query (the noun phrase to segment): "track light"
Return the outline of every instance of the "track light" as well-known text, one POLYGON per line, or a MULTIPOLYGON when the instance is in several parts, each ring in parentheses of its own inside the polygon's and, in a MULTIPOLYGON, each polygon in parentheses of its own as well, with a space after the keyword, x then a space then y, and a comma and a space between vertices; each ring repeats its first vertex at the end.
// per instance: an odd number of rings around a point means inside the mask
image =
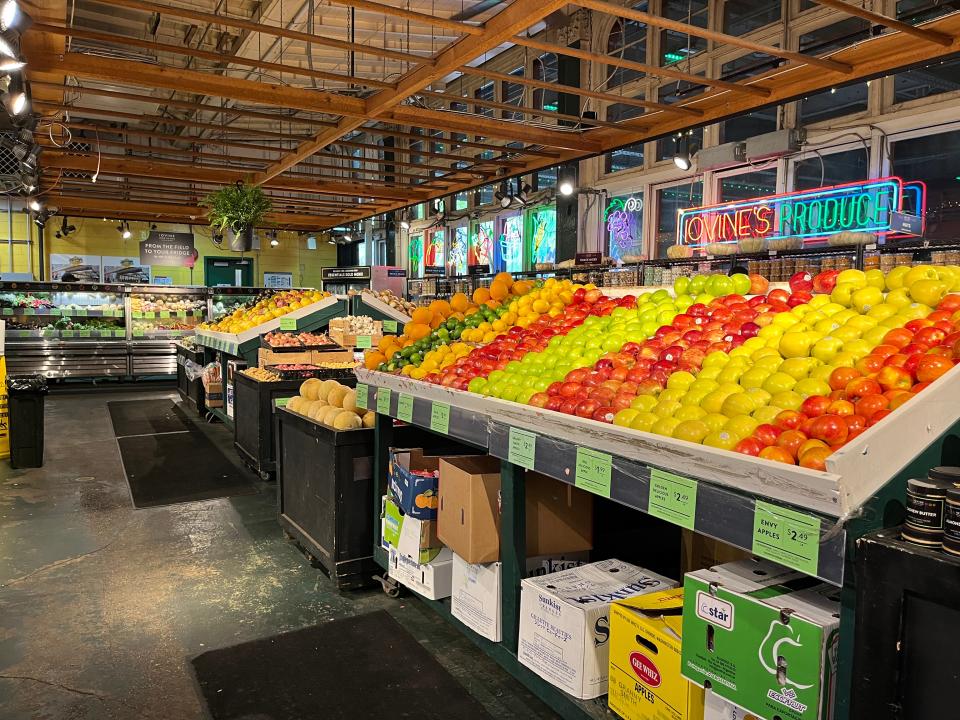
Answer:
POLYGON ((559 192, 564 196, 569 196, 573 194, 575 189, 573 185, 570 181, 563 181, 559 186, 559 192))
POLYGON ((675 152, 673 160, 676 167, 687 172, 692 167, 693 161, 693 156, 698 148, 691 143, 688 135, 679 135, 675 140, 675 152))
POLYGON ((6 31, 14 28, 22 32, 26 30, 32 23, 32 18, 23 11, 16 0, 5 0, 0 7, 0 31, 6 31))
POLYGON ((343 236, 343 240, 346 242, 352 242, 353 238, 350 234, 346 234, 344 235, 343 236))
POLYGON ((118 232, 120 232, 123 239, 129 239, 132 235, 129 229, 129 225, 125 222, 120 222, 117 227, 118 232))
POLYGON ((29 198, 27 201, 28 207, 34 212, 41 212, 42 206, 38 200, 34 198, 29 198))
POLYGON ((566 165, 568 166, 561 166, 558 171, 558 192, 563 196, 568 197, 574 194, 577 188, 577 172, 575 166, 566 165))
MULTIPOLYGON (((7 89, 0 97, 7 112, 12 116, 18 116, 24 113, 27 108, 28 102, 27 95, 22 78, 18 75, 10 76, 7 89)), ((0 55, 3 51, 1 45, 0 47, 0 55)))
POLYGON ((279 243, 278 239, 274 237, 270 241, 271 248, 272 247, 276 247, 280 244, 279 243))
POLYGON ((410 229, 410 222, 405 219, 400 221, 400 225, 402 229, 406 231, 410 229))

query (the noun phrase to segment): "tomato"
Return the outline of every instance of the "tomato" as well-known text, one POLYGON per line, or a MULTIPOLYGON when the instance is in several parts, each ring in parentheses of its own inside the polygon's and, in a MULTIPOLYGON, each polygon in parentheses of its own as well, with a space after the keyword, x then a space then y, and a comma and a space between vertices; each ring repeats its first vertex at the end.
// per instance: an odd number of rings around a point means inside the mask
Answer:
POLYGON ((889 399, 880 394, 868 394, 859 399, 856 404, 856 408, 857 414, 862 416, 867 419, 868 424, 876 413, 888 408, 890 403, 889 399))
POLYGON ((830 446, 840 444, 846 441, 848 434, 848 428, 846 423, 842 417, 835 415, 825 415, 816 419, 811 429, 811 434, 813 438, 821 440, 830 446))
POLYGON ((861 377, 861 373, 854 368, 844 367, 837 367, 831 374, 829 381, 830 386, 832 390, 844 390, 849 383, 854 380, 861 377))

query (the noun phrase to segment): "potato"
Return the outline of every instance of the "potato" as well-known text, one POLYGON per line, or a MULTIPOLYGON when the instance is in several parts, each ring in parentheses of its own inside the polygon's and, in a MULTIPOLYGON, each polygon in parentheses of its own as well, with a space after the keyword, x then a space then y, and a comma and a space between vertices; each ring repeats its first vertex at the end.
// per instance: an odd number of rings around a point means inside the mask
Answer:
POLYGON ((320 420, 323 424, 332 426, 335 419, 340 413, 344 412, 341 408, 330 406, 326 408, 324 413, 320 416, 320 420))
POLYGON ((361 419, 353 411, 345 410, 341 410, 341 412, 334 418, 333 427, 338 430, 346 430, 359 428, 362 424, 361 419))
POLYGON ((301 385, 299 391, 301 396, 309 400, 314 400, 318 399, 317 393, 321 383, 317 378, 311 378, 304 381, 301 385))
POLYGON ((362 418, 362 426, 365 428, 373 428, 375 424, 376 413, 372 411, 367 411, 362 418))
POLYGON ((317 392, 317 399, 326 400, 331 390, 341 385, 333 380, 326 380, 321 382, 317 392))
POLYGON ((349 389, 341 385, 339 385, 330 391, 327 397, 327 401, 331 406, 342 407, 344 399, 349 389))
MULTIPOLYGON (((342 400, 341 405, 345 410, 349 410, 356 413, 358 411, 356 403, 356 394, 354 389, 348 389, 342 400)), ((363 409, 358 412, 363 414, 363 409)))

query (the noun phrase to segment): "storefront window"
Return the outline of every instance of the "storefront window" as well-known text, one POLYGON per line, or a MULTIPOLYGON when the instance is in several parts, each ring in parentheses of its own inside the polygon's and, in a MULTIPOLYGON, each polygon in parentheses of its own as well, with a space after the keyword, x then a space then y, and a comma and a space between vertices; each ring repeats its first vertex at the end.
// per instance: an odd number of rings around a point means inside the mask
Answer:
POLYGON ((794 176, 794 190, 808 190, 860 181, 868 178, 869 156, 866 148, 859 148, 837 153, 816 155, 796 162, 794 176))
POLYGON ((459 211, 468 209, 469 205, 469 193, 465 191, 456 194, 454 197, 454 210, 459 211))
POLYGON ((732 35, 743 35, 764 26, 779 21, 781 16, 781 0, 725 0, 723 7, 723 32, 732 35))
MULTIPOLYGON (((868 83, 864 82, 839 88, 835 88, 804 98, 799 105, 799 123, 807 125, 843 116, 866 111, 868 102, 868 83)), ((870 22, 857 18, 850 18, 800 36, 800 51, 811 55, 822 55, 867 39, 870 35, 870 22)))
MULTIPOLYGON (((661 66, 667 67, 686 60, 707 49, 707 39, 672 30, 661 30, 661 66)), ((709 0, 663 0, 661 15, 667 19, 681 21, 689 25, 702 28, 708 28, 709 8, 709 0)))
POLYGON ((936 63, 923 68, 899 73, 894 76, 894 102, 899 103, 960 90, 960 60, 949 60, 936 63))
POLYGON ((424 264, 425 268, 431 268, 444 267, 444 253, 445 233, 445 229, 437 229, 427 234, 427 243, 425 247, 425 257, 424 264))
MULTIPOLYGON (((720 123, 720 143, 724 143, 744 140, 762 134, 775 131, 777 127, 778 107, 772 106, 749 113, 736 116, 720 123)), ((750 53, 722 65, 722 79, 731 82, 742 82, 748 78, 771 70, 780 64, 780 59, 764 53, 750 53)))
POLYGON ((495 248, 495 272, 521 272, 523 268, 523 244, 524 238, 523 217, 519 214, 505 216, 499 218, 500 232, 495 248))
POLYGON ((541 264, 553 264, 556 259, 556 226, 557 218, 555 206, 537 208, 530 213, 531 253, 534 265, 541 264))
POLYGON ((409 241, 408 256, 408 266, 409 276, 414 279, 423 275, 422 265, 423 255, 423 234, 410 235, 409 241))
POLYGON ((481 187, 476 191, 477 205, 484 205, 492 203, 494 198, 494 185, 487 185, 481 187))
POLYGON ((897 18, 912 25, 926 22, 956 11, 955 3, 942 0, 900 0, 897 4, 897 18))
MULTIPOLYGON (((546 53, 533 59, 533 79, 551 83, 558 83, 558 59, 555 53, 546 53)), ((559 96, 557 91, 537 87, 533 91, 533 108, 556 112, 559 106, 559 96)))
MULTIPOLYGON (((623 59, 643 63, 647 62, 646 54, 647 44, 647 25, 632 20, 616 19, 608 37, 607 54, 623 59)), ((644 77, 644 73, 630 69, 626 69, 610 64, 607 69, 607 87, 611 88, 644 77)), ((635 10, 647 12, 649 3, 645 0, 632 6, 635 10)))
POLYGON ((657 189, 657 234, 655 252, 657 258, 666 258, 667 248, 676 243, 678 213, 682 210, 703 205, 703 186, 702 179, 694 182, 657 189))
POLYGON ((622 259, 627 256, 634 255, 642 255, 643 251, 642 235, 643 221, 643 193, 617 197, 610 200, 605 210, 604 216, 607 238, 607 254, 614 259, 622 259))
POLYGON ((721 178, 719 182, 719 202, 732 202, 751 199, 776 194, 777 172, 776 168, 757 171, 721 178))
MULTIPOLYGON (((515 82, 501 81, 501 102, 519 106, 523 106, 524 85, 515 82)), ((504 110, 501 116, 506 119, 512 119, 523 120, 523 113, 504 110)), ((516 68, 509 73, 510 76, 523 78, 526 69, 522 66, 516 68)))
POLYGON ((535 180, 535 189, 540 190, 556 186, 557 182, 557 166, 538 171, 534 176, 535 180))
POLYGON ((494 221, 480 222, 475 224, 473 233, 470 239, 470 245, 468 249, 468 266, 473 266, 486 265, 493 268, 493 251, 494 221))
MULTIPOLYGON (((704 92, 704 86, 700 85, 693 86, 685 81, 679 81, 660 87, 659 92, 659 102, 667 104, 671 104, 683 102, 704 92)), ((657 161, 672 159, 677 149, 675 135, 657 140, 657 161)), ((703 128, 699 127, 693 130, 688 136, 691 147, 699 148, 703 147, 703 128)))
POLYGON ((451 275, 466 275, 468 259, 469 229, 465 224, 452 229, 450 243, 450 254, 448 266, 448 273, 451 275))
MULTIPOLYGON (((905 181, 923 181, 927 187, 926 237, 936 239, 955 239, 960 236, 960 175, 956 158, 960 153, 960 131, 945 133, 914 138, 891 143, 892 174, 900 177, 905 181)), ((904 207, 910 213, 918 212, 916 207, 904 207)))
MULTIPOLYGON (((618 172, 629 168, 642 167, 644 162, 644 143, 639 143, 607 154, 605 158, 605 172, 610 173, 618 172)), ((642 116, 644 112, 643 108, 621 103, 616 103, 609 106, 606 112, 608 121, 615 122, 628 120, 642 116)), ((634 98, 643 100, 643 92, 634 98)))

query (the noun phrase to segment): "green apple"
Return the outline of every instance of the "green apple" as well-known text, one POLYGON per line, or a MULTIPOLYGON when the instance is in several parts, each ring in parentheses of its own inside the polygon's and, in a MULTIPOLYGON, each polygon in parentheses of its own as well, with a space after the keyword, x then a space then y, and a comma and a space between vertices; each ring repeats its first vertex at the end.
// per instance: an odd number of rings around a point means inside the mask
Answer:
POLYGON ((793 391, 805 399, 813 395, 818 395, 829 396, 831 392, 830 385, 824 380, 812 378, 806 378, 799 381, 794 387, 793 391))
POLYGON ((700 443, 710 432, 709 426, 700 419, 690 419, 677 422, 679 423, 673 428, 672 437, 689 442, 696 443, 700 443))
POLYGON ((897 313, 897 308, 886 302, 885 302, 872 306, 867 313, 867 317, 871 317, 879 322, 897 313))
POLYGON ((724 367, 716 378, 719 383, 738 382, 740 378, 745 371, 743 367, 732 363, 731 363, 724 367))
POLYGON ((847 283, 842 285, 838 284, 831 293, 831 301, 845 307, 850 307, 852 303, 853 295, 859 288, 852 283, 847 283))
POLYGON ((865 279, 868 286, 872 286, 883 292, 886 288, 886 283, 883 271, 876 269, 872 269, 865 272, 865 279))
POLYGON ((911 266, 907 265, 900 265, 895 267, 887 274, 885 279, 887 288, 890 290, 898 289, 904 287, 904 280, 907 273, 911 270, 911 266))
POLYGON ((669 377, 667 383, 667 389, 670 390, 675 389, 681 392, 684 392, 689 389, 696 379, 692 373, 685 371, 674 371, 669 377))
POLYGON ((705 275, 699 274, 691 278, 687 291, 690 293, 695 295, 704 291, 709 278, 705 275))
POLYGON ((731 418, 721 430, 727 432, 737 437, 741 440, 750 436, 760 423, 758 420, 749 415, 740 415, 731 418))
POLYGON ((662 419, 650 412, 640 411, 630 424, 631 429, 649 432, 654 423, 658 422, 662 419))
POLYGON ((730 418, 742 415, 748 415, 760 407, 757 398, 749 394, 744 392, 729 395, 723 403, 720 412, 730 418))
POLYGON ((702 369, 700 375, 702 378, 702 370, 714 367, 721 368, 727 364, 730 360, 730 356, 728 354, 721 351, 715 351, 708 354, 704 359, 702 363, 702 369))
POLYGON ((867 283, 866 275, 863 271, 855 269, 848 269, 840 272, 837 277, 837 285, 853 285, 855 289, 865 287, 867 283))
POLYGON ((657 405, 658 400, 656 396, 650 395, 639 395, 631 401, 630 407, 640 412, 651 412, 653 408, 657 405))
POLYGON ((766 370, 772 373, 778 370, 783 361, 783 359, 776 350, 769 348, 765 348, 774 352, 775 354, 762 357, 756 360, 753 367, 766 370))
POLYGON ((674 294, 678 297, 687 293, 690 285, 690 278, 686 276, 680 276, 675 279, 673 284, 674 294))
POLYGON ((717 377, 722 369, 723 366, 715 365, 710 367, 703 367, 698 375, 699 378, 704 379, 716 380, 717 377))
POLYGON ((706 288, 707 292, 719 297, 728 295, 734 293, 734 282, 728 275, 716 274, 709 277, 706 288))
POLYGON ((861 339, 853 339, 844 343, 843 351, 853 356, 858 360, 868 355, 873 348, 873 346, 865 340, 861 339))
POLYGON ((724 430, 709 433, 703 440, 702 444, 726 450, 732 450, 742 438, 740 438, 735 435, 724 430))
POLYGON ((777 371, 771 374, 763 384, 762 388, 774 396, 782 392, 791 390, 798 380, 785 373, 777 371))
POLYGON ((761 407, 752 414, 752 417, 757 420, 759 424, 766 424, 771 423, 782 410, 784 408, 772 404, 772 398, 769 404, 761 407))
POLYGON ((750 369, 743 372, 739 379, 739 384, 746 389, 761 388, 763 384, 773 371, 755 365, 750 369))
POLYGON ((689 387, 687 392, 697 392, 701 391, 706 392, 710 392, 719 388, 719 383, 716 379, 704 378, 701 371, 701 373, 689 387))
POLYGON ((699 418, 710 427, 711 432, 716 432, 722 429, 730 419, 728 417, 719 413, 712 413, 699 418))
POLYGON ((950 285, 944 281, 933 279, 920 279, 909 286, 909 295, 913 301, 931 307, 936 307, 943 298, 950 291, 950 285))
POLYGON ((630 427, 632 423, 639 414, 639 410, 631 408, 625 408, 616 413, 613 419, 613 424, 619 426, 626 427, 630 427))
POLYGON ((812 370, 819 362, 816 358, 810 357, 795 357, 784 360, 780 367, 779 371, 787 374, 799 381, 808 377, 812 370))
POLYGON ((809 356, 812 347, 820 336, 812 332, 788 332, 781 337, 778 347, 783 358, 792 358, 809 356))
POLYGON ((747 274, 739 273, 735 273, 729 277, 733 283, 733 292, 742 295, 748 295, 751 288, 751 281, 747 274))
POLYGON ((843 348, 843 341, 839 338, 827 336, 816 342, 811 350, 811 356, 824 363, 830 363, 843 348))
POLYGON ((785 409, 794 410, 799 410, 803 402, 803 397, 797 393, 791 390, 774 393, 769 404, 785 409))
POLYGON ((650 427, 650 431, 654 434, 672 438, 675 428, 682 422, 672 417, 662 417, 650 427))
POLYGON ((675 412, 673 416, 676 419, 681 421, 694 420, 698 420, 707 415, 707 412, 702 408, 697 405, 683 405, 680 409, 675 412))
POLYGON ((918 265, 912 267, 905 275, 903 281, 903 286, 909 289, 917 282, 923 280, 938 280, 936 268, 930 265, 918 265))
POLYGON ((869 285, 854 292, 852 296, 852 306, 861 314, 868 312, 874 306, 883 301, 883 294, 881 289, 873 285, 869 285))
POLYGON ((831 375, 836 368, 833 364, 820 364, 812 370, 809 377, 813 379, 828 381, 831 375))
POLYGON ((656 415, 662 418, 672 417, 676 411, 680 409, 681 405, 678 400, 663 400, 661 399, 653 409, 652 412, 656 415))

